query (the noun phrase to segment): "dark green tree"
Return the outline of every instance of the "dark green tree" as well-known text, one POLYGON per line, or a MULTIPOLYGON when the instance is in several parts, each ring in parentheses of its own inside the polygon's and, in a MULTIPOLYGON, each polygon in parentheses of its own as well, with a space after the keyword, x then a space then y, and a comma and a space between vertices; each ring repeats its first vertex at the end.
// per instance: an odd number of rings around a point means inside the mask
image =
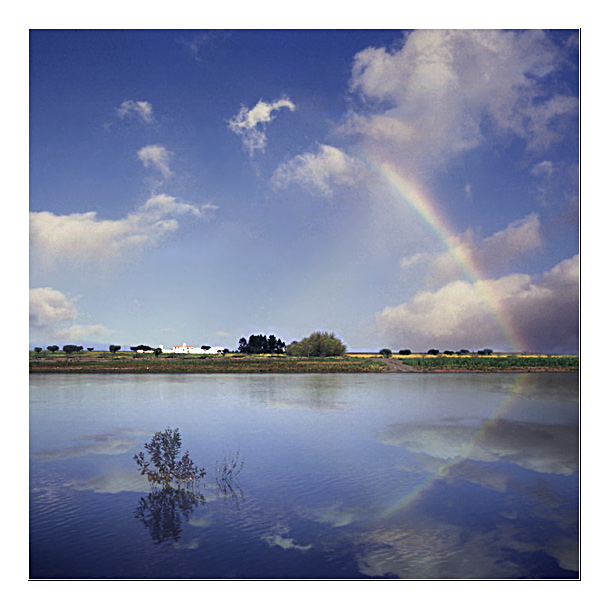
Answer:
POLYGON ((391 349, 387 348, 384 348, 379 351, 379 354, 383 356, 383 357, 390 358, 392 355, 392 353, 391 349))
POLYGON ((116 354, 116 352, 120 351, 121 347, 120 345, 110 345, 109 347, 109 351, 114 354, 116 354))
POLYGON ((343 343, 334 333, 316 331, 308 337, 304 338, 300 341, 295 341, 286 347, 286 353, 291 356, 308 357, 337 357, 345 354, 346 347, 343 343))
POLYGON ((286 344, 281 340, 272 335, 268 339, 267 336, 262 334, 256 335, 252 334, 246 342, 245 337, 240 338, 237 351, 240 353, 249 354, 265 354, 283 353, 286 344))
POLYGON ((52 346, 47 346, 47 350, 53 353, 59 350, 59 347, 56 345, 50 345, 52 346))

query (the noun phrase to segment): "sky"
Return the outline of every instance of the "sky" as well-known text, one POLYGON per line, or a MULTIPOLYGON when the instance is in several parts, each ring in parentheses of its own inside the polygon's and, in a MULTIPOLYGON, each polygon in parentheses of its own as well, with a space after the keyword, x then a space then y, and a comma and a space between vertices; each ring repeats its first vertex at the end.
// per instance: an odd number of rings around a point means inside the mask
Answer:
POLYGON ((579 32, 562 30, 35 30, 29 30, 29 241, 30 347, 72 343, 89 347, 191 344, 236 348, 239 338, 270 333, 289 343, 318 330, 335 332, 352 351, 458 349, 555 353, 579 352, 579 32))

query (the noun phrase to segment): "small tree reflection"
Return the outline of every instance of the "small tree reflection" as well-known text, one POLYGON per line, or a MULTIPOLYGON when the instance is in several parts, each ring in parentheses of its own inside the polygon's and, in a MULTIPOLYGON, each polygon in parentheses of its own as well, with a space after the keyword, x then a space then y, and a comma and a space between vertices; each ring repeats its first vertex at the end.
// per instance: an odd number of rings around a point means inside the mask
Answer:
POLYGON ((217 486, 216 488, 218 496, 222 498, 224 502, 233 502, 238 510, 240 506, 240 502, 246 499, 243 492, 237 481, 216 480, 216 481, 217 486))
POLYGON ((244 494, 236 479, 243 468, 246 459, 240 457, 239 451, 233 453, 232 451, 229 455, 225 454, 222 459, 218 459, 216 463, 216 475, 217 493, 225 501, 229 500, 235 503, 236 506, 239 510, 239 502, 244 500, 244 494))
MULTIPOLYGON (((141 497, 134 516, 148 528, 155 543, 159 544, 168 540, 178 541, 182 532, 182 520, 188 521, 196 507, 205 503, 205 499, 199 492, 199 484, 206 474, 205 469, 195 465, 188 451, 179 459, 182 442, 179 430, 168 428, 164 431, 156 432, 150 442, 144 444, 148 457, 142 452, 135 454, 134 458, 142 475, 146 475, 152 489, 147 497, 141 497), (162 488, 156 489, 159 484, 162 488)), ((225 500, 232 500, 239 509, 239 501, 244 499, 244 494, 235 479, 244 466, 244 459, 239 457, 239 451, 216 461, 216 479, 218 494, 225 500)))
POLYGON ((135 511, 135 518, 143 523, 149 531, 154 542, 158 544, 168 541, 178 541, 182 532, 182 520, 187 523, 195 509, 206 501, 203 495, 184 489, 165 488, 151 491, 146 497, 140 498, 138 506, 135 511))

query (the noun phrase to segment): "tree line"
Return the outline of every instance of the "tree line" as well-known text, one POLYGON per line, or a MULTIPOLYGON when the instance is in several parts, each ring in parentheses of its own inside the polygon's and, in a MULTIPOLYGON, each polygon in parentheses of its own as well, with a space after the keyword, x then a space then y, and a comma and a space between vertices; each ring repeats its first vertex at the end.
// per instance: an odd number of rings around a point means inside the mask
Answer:
POLYGON ((260 334, 261 335, 251 335, 247 341, 245 337, 240 338, 238 343, 237 352, 245 354, 283 354, 286 348, 285 342, 273 335, 268 336, 260 334))
MULTIPOLYGON (((461 349, 456 351, 448 350, 444 350, 443 353, 445 355, 464 355, 474 353, 467 349, 461 349)), ((482 349, 476 351, 477 355, 490 355, 493 353, 493 349, 487 348, 482 349)), ((380 355, 387 357, 391 357, 392 353, 392 350, 388 348, 384 348, 379 351, 380 355)), ((412 354, 411 350, 407 349, 402 349, 398 351, 398 355, 410 355, 412 354)), ((426 353, 429 355, 436 355, 440 354, 440 349, 429 349, 426 353)))
MULTIPOLYGON (((244 336, 238 340, 237 352, 243 354, 284 354, 297 357, 334 357, 343 356, 346 351, 346 345, 332 332, 316 331, 299 341, 293 341, 288 347, 283 340, 273 335, 267 336, 263 334, 252 334, 247 340, 244 336)), ((162 352, 161 348, 153 348, 147 345, 142 344, 130 347, 132 352, 152 352, 158 357, 162 352)), ((62 350, 67 354, 77 353, 83 350, 82 346, 68 344, 63 346, 62 350)), ((110 345, 108 349, 113 354, 121 350, 121 345, 110 345)), ((52 353, 59 350, 59 346, 53 345, 46 348, 52 353)), ((38 353, 43 349, 38 347, 34 349, 38 353)), ((209 349, 209 346, 202 346, 202 349, 209 349)), ((92 352, 94 348, 86 348, 92 352)))

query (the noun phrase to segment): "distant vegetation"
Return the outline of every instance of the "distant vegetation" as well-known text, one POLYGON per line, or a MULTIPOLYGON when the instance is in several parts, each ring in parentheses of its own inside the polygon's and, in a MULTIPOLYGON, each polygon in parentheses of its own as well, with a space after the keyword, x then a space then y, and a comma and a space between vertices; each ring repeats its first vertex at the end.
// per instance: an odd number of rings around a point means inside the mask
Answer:
POLYGON ((83 350, 83 346, 77 346, 75 345, 69 344, 63 346, 62 349, 68 355, 73 353, 77 353, 83 350))
POLYGON ((503 357, 489 357, 489 355, 479 356, 473 355, 467 358, 456 356, 457 357, 417 358, 408 359, 409 364, 423 371, 454 370, 469 370, 473 371, 484 370, 488 371, 546 369, 579 370, 579 356, 524 356, 510 355, 503 357))
POLYGON ((304 357, 310 358, 314 357, 334 357, 343 356, 346 351, 346 345, 333 333, 316 331, 308 337, 304 338, 300 341, 294 341, 286 348, 286 352, 289 356, 304 357))
POLYGON ((30 360, 30 372, 59 373, 100 372, 163 373, 311 373, 405 372, 516 371, 579 371, 579 356, 562 356, 495 353, 490 347, 473 351, 463 348, 455 351, 432 348, 423 353, 414 353, 409 349, 398 349, 398 356, 392 364, 383 361, 393 356, 391 348, 382 348, 376 353, 346 353, 346 345, 332 332, 317 331, 288 345, 274 335, 252 334, 248 339, 241 337, 236 352, 225 351, 206 355, 182 354, 174 360, 175 353, 164 354, 160 347, 153 348, 145 344, 130 347, 132 357, 117 344, 107 347, 112 357, 104 350, 96 352, 90 347, 82 355, 83 347, 70 344, 64 345, 61 354, 58 346, 35 347, 30 360))
POLYGON ((239 340, 237 351, 243 354, 279 354, 284 353, 286 346, 282 340, 271 335, 267 339, 267 335, 251 335, 248 340, 243 337, 239 340))

